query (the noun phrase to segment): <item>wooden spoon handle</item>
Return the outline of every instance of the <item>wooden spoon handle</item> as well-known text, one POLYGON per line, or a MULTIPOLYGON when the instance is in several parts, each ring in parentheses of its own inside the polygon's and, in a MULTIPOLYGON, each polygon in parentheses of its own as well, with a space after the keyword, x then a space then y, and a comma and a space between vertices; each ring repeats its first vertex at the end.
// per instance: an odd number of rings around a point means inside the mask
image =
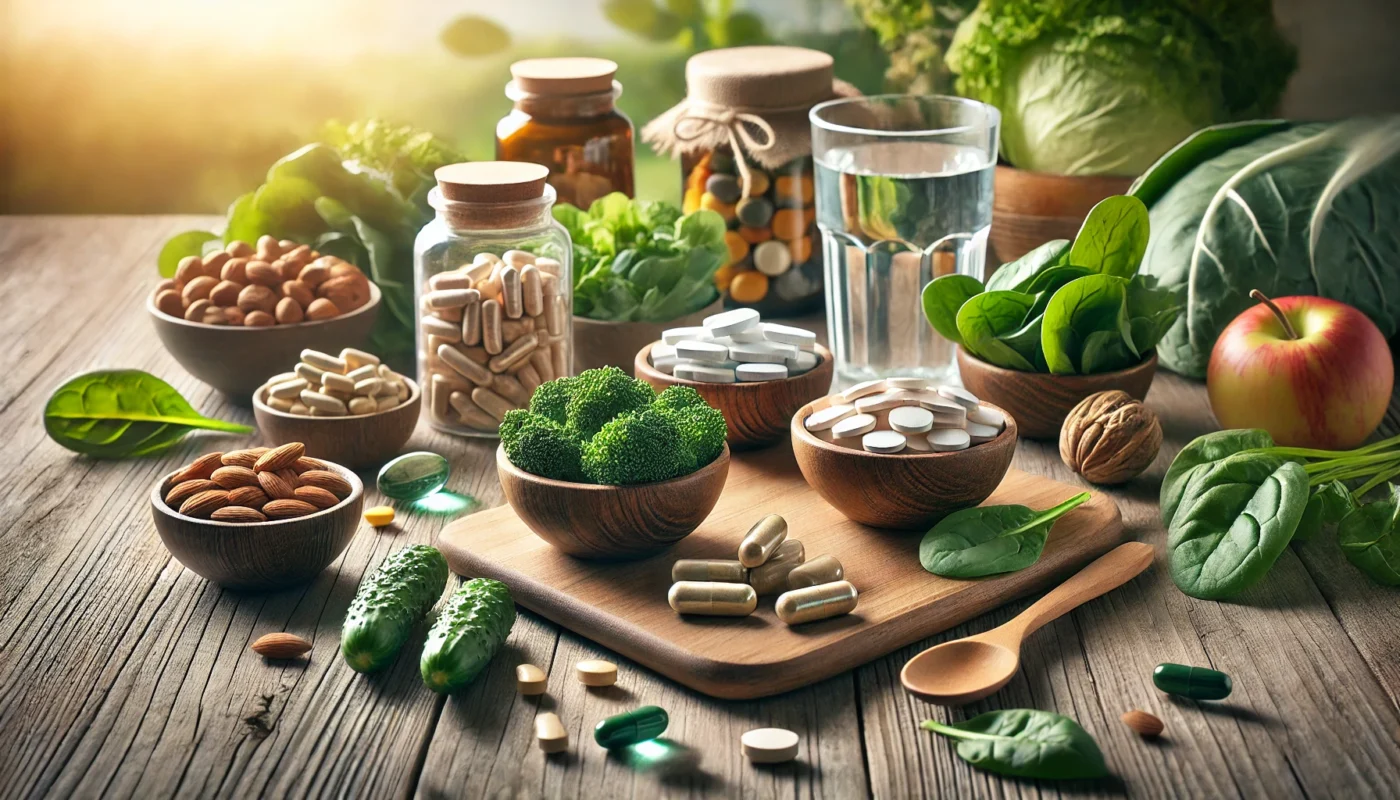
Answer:
POLYGON ((1044 625, 1082 604, 1124 584, 1144 571, 1153 562, 1154 552, 1150 545, 1140 542, 1128 542, 1117 547, 1094 561, 1036 602, 1004 626, 1008 633, 1014 631, 1022 638, 1034 632, 1044 625))

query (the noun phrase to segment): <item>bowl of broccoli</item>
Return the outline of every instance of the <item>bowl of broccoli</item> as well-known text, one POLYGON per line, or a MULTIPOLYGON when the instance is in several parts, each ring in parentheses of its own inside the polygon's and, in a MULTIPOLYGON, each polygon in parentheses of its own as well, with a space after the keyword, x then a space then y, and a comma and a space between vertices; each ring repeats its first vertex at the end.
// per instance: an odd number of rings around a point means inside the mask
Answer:
POLYGON ((499 428, 501 444, 497 454, 498 473, 508 502, 532 531, 557 548, 578 558, 639 558, 670 545, 694 531, 714 507, 727 477, 729 464, 725 417, 690 387, 673 387, 660 393, 615 367, 607 367, 544 383, 533 394, 528 408, 508 411, 499 428))

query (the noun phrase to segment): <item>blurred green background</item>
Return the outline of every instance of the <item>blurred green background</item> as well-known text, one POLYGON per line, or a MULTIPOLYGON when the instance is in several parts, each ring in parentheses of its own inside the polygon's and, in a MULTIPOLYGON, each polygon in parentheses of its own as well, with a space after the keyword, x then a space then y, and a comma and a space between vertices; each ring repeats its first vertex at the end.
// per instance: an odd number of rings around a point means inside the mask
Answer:
MULTIPOLYGON (((257 186, 273 161, 315 137, 325 121, 374 117, 426 128, 454 143, 473 160, 492 157, 494 124, 510 107, 503 93, 510 62, 527 56, 592 55, 616 60, 624 90, 620 105, 638 128, 684 95, 684 59, 702 48, 762 42, 792 43, 829 51, 837 57, 837 74, 868 92, 881 89, 888 64, 874 33, 863 28, 841 0, 524 0, 514 3, 457 0, 172 0, 11 0, 0 81, 4 126, 0 130, 0 213, 222 213, 233 198, 257 186)), ((638 194, 648 198, 679 200, 679 167, 638 143, 638 194)))

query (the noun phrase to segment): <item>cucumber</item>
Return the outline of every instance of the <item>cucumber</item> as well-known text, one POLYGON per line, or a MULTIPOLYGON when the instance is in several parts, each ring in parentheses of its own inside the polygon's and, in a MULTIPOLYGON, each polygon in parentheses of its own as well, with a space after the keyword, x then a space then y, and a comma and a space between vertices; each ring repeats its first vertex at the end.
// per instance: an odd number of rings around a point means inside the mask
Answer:
POLYGON ((374 672, 390 664, 410 635, 414 626, 426 616, 445 588, 450 570, 445 558, 435 547, 414 544, 388 556, 376 572, 361 584, 349 608, 342 628, 341 651, 347 663, 359 673, 374 672))
POLYGON ((514 604, 507 586, 497 580, 479 578, 466 581, 449 600, 428 633, 420 663, 421 674, 426 685, 436 692, 445 693, 456 691, 471 682, 485 667, 506 640, 516 616, 514 604))

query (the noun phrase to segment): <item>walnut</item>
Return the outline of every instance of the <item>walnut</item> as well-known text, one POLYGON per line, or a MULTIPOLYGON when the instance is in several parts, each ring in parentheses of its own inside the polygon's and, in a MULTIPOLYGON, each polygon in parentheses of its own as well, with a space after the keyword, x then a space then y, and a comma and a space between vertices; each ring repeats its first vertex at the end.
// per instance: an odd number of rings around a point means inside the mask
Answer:
POLYGON ((1109 485, 1123 483, 1142 473, 1152 463, 1160 448, 1163 434, 1156 413, 1123 391, 1112 390, 1095 393, 1084 399, 1071 410, 1061 428, 1059 445, 1061 457, 1066 465, 1092 483, 1109 485))

